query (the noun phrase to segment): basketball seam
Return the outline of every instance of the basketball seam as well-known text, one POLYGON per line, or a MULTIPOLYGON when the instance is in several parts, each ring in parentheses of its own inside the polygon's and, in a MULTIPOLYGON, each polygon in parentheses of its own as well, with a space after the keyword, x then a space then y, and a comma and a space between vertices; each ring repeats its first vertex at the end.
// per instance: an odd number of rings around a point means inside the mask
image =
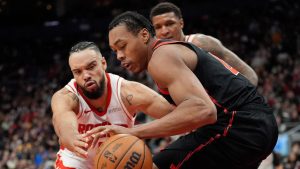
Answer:
MULTIPOLYGON (((102 152, 101 152, 97 161, 97 165, 96 163, 97 169, 98 167, 99 161, 102 155, 102 154, 106 148, 111 144, 120 139, 126 137, 128 137, 128 135, 126 135, 124 136, 119 138, 113 141, 107 145, 106 146, 106 147, 104 147, 102 152)), ((103 141, 103 143, 104 143, 104 142, 103 141)))
POLYGON ((135 144, 135 143, 139 141, 139 138, 137 138, 135 142, 134 141, 132 145, 131 143, 131 146, 127 149, 126 153, 122 154, 124 155, 122 156, 114 169, 118 169, 117 168, 124 157, 127 153, 135 144))
POLYGON ((144 164, 146 156, 146 146, 145 148, 146 144, 144 142, 144 157, 142 163, 143 161, 141 168, 139 169, 143 169, 144 164))

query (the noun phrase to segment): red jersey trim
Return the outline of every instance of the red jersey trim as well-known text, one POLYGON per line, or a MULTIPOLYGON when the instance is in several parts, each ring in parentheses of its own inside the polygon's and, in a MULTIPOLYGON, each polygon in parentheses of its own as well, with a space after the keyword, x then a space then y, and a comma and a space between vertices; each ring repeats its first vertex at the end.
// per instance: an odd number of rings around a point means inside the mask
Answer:
POLYGON ((162 89, 158 86, 157 86, 160 93, 164 94, 165 95, 170 95, 169 91, 164 89, 162 89))

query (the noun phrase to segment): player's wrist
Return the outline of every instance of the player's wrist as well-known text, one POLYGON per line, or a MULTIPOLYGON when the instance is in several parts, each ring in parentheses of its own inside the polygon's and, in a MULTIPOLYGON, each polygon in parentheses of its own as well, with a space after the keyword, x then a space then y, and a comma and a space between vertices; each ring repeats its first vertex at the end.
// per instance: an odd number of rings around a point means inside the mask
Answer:
POLYGON ((133 135, 139 138, 143 139, 143 137, 141 133, 142 133, 139 128, 140 127, 136 126, 130 129, 130 133, 129 134, 133 135))

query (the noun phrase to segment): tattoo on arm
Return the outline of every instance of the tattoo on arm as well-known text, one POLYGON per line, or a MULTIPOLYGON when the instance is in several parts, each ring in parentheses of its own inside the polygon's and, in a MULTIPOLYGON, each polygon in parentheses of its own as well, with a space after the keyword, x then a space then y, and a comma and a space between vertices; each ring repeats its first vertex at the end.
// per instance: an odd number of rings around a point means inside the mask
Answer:
POLYGON ((78 97, 74 94, 73 93, 68 95, 69 96, 75 101, 78 102, 79 101, 78 97))
POLYGON ((61 94, 64 95, 66 95, 72 98, 73 101, 78 102, 79 100, 77 96, 73 93, 69 92, 71 91, 66 90, 62 90, 61 94))
POLYGON ((125 98, 129 105, 133 105, 132 104, 133 95, 132 94, 128 94, 130 95, 126 96, 126 98, 125 98))
POLYGON ((199 47, 200 47, 206 51, 211 53, 222 59, 224 59, 224 55, 223 51, 222 46, 218 41, 212 38, 207 37, 209 36, 203 36, 205 37, 198 38, 196 39, 199 47))

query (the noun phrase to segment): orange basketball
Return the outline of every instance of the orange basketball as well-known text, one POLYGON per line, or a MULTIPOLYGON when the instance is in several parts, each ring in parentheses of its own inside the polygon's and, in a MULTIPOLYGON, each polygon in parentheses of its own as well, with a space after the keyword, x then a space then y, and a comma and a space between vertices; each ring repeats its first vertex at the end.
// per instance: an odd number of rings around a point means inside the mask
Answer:
POLYGON ((107 140, 103 143, 102 143, 98 150, 94 160, 94 169, 152 169, 152 155, 149 149, 143 140, 140 139, 135 136, 126 134, 119 134, 112 136, 107 140))

